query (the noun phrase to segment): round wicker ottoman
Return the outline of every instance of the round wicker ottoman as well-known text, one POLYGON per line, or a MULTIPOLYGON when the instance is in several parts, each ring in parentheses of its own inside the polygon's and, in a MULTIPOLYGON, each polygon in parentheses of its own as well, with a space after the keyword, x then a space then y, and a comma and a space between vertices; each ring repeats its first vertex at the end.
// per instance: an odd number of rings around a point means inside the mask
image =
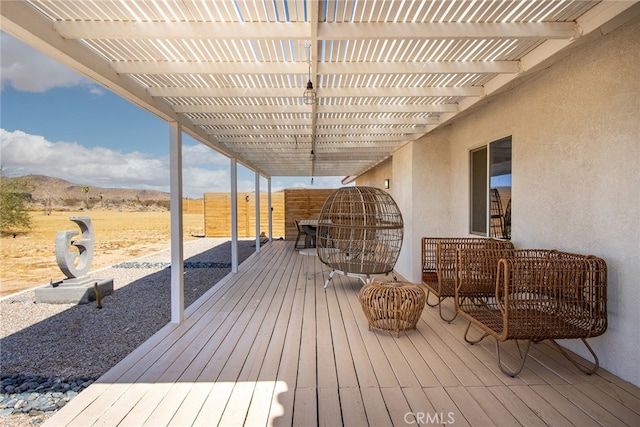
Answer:
POLYGON ((359 294, 360 303, 369 324, 369 331, 371 328, 388 331, 395 331, 398 338, 399 332, 415 328, 426 303, 426 293, 419 285, 406 282, 374 282, 363 287, 359 294))

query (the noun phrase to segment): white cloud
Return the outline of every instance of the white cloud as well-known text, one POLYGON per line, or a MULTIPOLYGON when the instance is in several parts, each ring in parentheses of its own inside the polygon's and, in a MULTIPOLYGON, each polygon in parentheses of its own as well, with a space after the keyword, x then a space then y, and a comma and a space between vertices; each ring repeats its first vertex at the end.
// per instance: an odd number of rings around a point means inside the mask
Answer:
MULTIPOLYGON (((166 156, 158 158, 141 152, 124 153, 102 147, 87 148, 79 144, 71 142, 52 142, 41 136, 28 134, 21 131, 10 132, 0 128, 0 157, 3 172, 10 176, 18 176, 36 174, 60 178, 74 183, 102 187, 136 188, 169 192, 169 160, 166 156)), ((206 163, 214 169, 206 169, 187 162, 183 164, 183 192, 185 197, 200 198, 204 192, 229 191, 228 159, 226 169, 215 156, 211 159, 204 150, 201 157, 212 162, 206 163)), ((194 146, 183 146, 186 152, 191 153, 200 151, 194 146)), ((185 159, 199 156, 189 155, 185 159)))
MULTIPOLYGON (((21 131, 10 132, 0 128, 0 160, 3 173, 9 176, 20 176, 32 174, 43 175, 60 178, 77 184, 104 187, 147 189, 169 192, 169 157, 157 157, 141 152, 124 153, 103 147, 88 148, 74 142, 52 142, 40 135, 31 135, 21 131)), ((193 198, 201 198, 205 192, 230 192, 230 163, 228 158, 201 144, 183 146, 183 196, 193 198)), ((338 188, 340 184, 340 177, 315 177, 312 185, 310 177, 274 177, 272 181, 272 191, 278 191, 288 188, 338 188)), ((250 192, 254 190, 254 174, 244 168, 239 168, 238 192, 250 192)), ((261 179, 261 191, 266 191, 266 181, 261 179)))
POLYGON ((212 165, 224 167, 229 167, 230 161, 227 157, 200 143, 196 143, 195 145, 189 145, 183 144, 183 167, 191 167, 201 165, 212 165))
POLYGON ((18 90, 30 92, 43 92, 56 87, 70 87, 80 85, 86 85, 93 95, 102 95, 102 90, 81 75, 16 39, 0 31, 0 44, 2 52, 2 59, 0 70, 2 89, 6 85, 11 86, 18 90))

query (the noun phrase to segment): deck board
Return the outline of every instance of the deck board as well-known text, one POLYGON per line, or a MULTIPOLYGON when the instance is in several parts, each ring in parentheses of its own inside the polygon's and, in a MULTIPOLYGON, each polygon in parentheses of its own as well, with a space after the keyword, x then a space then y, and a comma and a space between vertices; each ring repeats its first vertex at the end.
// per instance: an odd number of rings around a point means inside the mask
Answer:
POLYGON ((495 387, 483 388, 479 388, 479 393, 485 393, 485 399, 489 399, 489 408, 490 408, 499 403, 518 421, 519 425, 530 426, 547 426, 531 408, 526 405, 513 391, 509 386, 497 386, 495 387), (490 397, 488 393, 489 393, 494 397, 490 397))
POLYGON ((413 411, 416 416, 416 421, 426 420, 427 418, 432 420, 436 419, 440 421, 431 424, 444 424, 444 420, 449 424, 454 424, 457 426, 468 426, 473 425, 465 418, 447 390, 454 387, 429 387, 423 389, 424 393, 432 404, 432 407, 427 408, 423 411, 413 411))
MULTIPOLYGON (((437 308, 426 307, 416 330, 396 333, 369 330, 357 296, 362 282, 351 277, 336 275, 326 290, 322 287, 330 270, 315 257, 298 255, 290 242, 272 242, 242 264, 239 272, 225 277, 185 311, 185 321, 179 325, 167 325, 49 419, 47 426, 78 425, 124 426, 157 425, 285 425, 379 425, 383 426, 455 421, 455 425, 640 425, 640 389, 602 369, 592 376, 583 375, 552 346, 544 342, 533 346, 524 371, 516 379, 504 375, 496 365, 494 340, 486 339, 472 347, 463 340, 466 322, 459 318, 449 324, 439 318, 437 308)), ((518 363, 518 350, 512 342, 503 345, 504 359, 509 365, 518 363)), ((452 310, 452 301, 445 301, 445 310, 452 310)))

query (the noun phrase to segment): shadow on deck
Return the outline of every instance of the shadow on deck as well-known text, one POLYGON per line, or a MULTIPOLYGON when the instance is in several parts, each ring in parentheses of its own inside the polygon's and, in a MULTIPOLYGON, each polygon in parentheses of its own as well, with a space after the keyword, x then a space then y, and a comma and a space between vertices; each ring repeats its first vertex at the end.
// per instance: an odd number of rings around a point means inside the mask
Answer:
MULTIPOLYGON (((369 331, 357 297, 361 284, 360 280, 336 275, 326 291, 322 288, 329 271, 316 257, 298 255, 291 242, 278 241, 268 244, 242 264, 237 274, 227 276, 188 308, 185 321, 179 325, 168 324, 53 416, 45 425, 296 425, 382 425, 456 424, 461 425, 640 425, 640 389, 602 370, 590 377, 576 370, 557 350, 543 342, 534 346, 524 371, 516 379, 504 375, 497 367, 493 340, 470 346, 462 340, 465 322, 459 319, 449 325, 440 320, 436 309, 424 308, 417 330, 399 334, 369 331)), ((515 364, 518 352, 514 345, 505 345, 505 362, 515 364)))

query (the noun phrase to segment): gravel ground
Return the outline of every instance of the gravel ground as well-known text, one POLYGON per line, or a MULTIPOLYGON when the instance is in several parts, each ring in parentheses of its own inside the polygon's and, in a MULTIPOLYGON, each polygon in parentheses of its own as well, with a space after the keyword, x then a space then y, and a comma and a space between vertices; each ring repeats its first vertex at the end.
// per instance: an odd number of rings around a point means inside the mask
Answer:
MULTIPOLYGON (((0 299, 0 363, 2 379, 15 374, 41 379, 70 378, 96 379, 103 374, 170 321, 170 270, 167 266, 170 260, 169 249, 157 253, 91 273, 93 278, 114 278, 114 294, 102 298, 102 308, 98 309, 95 302, 83 305, 63 304, 36 304, 33 290, 0 299)), ((185 268, 184 295, 186 308, 230 272, 231 246, 228 239, 205 238, 186 243, 184 248, 185 268)), ((25 414, 0 416, 0 427, 10 427, 40 424, 55 412, 25 414)), ((255 240, 239 241, 239 262, 243 261, 255 251, 255 240)))

